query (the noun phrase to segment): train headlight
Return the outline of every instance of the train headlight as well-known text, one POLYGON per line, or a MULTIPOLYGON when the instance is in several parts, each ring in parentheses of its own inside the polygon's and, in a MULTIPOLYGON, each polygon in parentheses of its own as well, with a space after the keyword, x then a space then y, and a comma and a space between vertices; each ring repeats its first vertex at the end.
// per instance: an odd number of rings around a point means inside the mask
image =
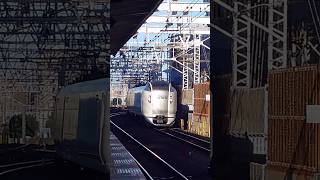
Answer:
POLYGON ((148 102, 151 103, 151 96, 149 94, 148 98, 148 102))
POLYGON ((171 95, 170 94, 169 99, 170 105, 173 101, 173 96, 171 95))
POLYGON ((170 92, 174 92, 174 91, 173 87, 170 87, 170 92))

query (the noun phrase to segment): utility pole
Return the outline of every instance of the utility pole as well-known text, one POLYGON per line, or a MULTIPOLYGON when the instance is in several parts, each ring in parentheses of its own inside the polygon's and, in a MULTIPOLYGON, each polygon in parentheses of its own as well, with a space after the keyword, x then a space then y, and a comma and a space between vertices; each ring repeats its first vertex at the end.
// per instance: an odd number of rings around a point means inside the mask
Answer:
POLYGON ((26 141, 26 110, 24 107, 24 110, 22 114, 22 143, 24 143, 25 145, 26 141))

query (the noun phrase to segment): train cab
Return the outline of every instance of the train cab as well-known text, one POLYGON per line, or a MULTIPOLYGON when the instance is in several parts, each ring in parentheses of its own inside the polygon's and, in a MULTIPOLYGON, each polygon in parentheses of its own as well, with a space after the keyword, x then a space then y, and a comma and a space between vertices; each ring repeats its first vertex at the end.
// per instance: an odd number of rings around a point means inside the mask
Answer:
POLYGON ((148 122, 155 126, 169 126, 173 125, 176 114, 177 108, 177 93, 175 89, 171 85, 171 84, 165 81, 155 81, 153 82, 149 82, 144 86, 133 88, 129 90, 127 99, 128 103, 128 111, 135 114, 142 115, 146 120, 148 122))

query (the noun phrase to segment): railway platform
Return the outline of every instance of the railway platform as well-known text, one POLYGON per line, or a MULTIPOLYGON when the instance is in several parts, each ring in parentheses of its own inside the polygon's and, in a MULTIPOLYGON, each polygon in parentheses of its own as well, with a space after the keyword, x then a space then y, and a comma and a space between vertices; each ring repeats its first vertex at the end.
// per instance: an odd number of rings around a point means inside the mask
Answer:
POLYGON ((110 136, 111 156, 110 179, 113 180, 142 180, 146 179, 144 175, 138 165, 135 161, 134 158, 126 149, 112 132, 110 132, 110 136))

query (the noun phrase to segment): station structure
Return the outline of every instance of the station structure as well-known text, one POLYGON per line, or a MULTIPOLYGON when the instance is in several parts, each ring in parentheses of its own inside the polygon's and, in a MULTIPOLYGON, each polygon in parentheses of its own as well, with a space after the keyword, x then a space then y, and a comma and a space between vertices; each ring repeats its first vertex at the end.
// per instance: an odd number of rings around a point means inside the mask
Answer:
MULTIPOLYGON (((0 64, 1 68, 0 75, 0 87, 1 91, 0 108, 0 130, 1 134, 7 134, 11 118, 15 115, 22 116, 23 127, 25 127, 25 116, 29 115, 35 118, 39 123, 40 129, 46 128, 46 122, 52 119, 52 115, 56 94, 60 88, 66 85, 86 80, 101 78, 106 76, 107 66, 110 52, 110 4, 108 0, 88 1, 71 1, 57 0, 53 1, 49 0, 28 0, 26 1, 1 1, 0 4, 1 13, 0 18, 0 41, 1 51, 0 64)), ((25 131, 21 135, 25 138, 25 131)))
MULTIPOLYGON (((205 0, 196 0, 192 1, 184 0, 168 0, 162 2, 157 9, 142 25, 129 41, 121 48, 117 54, 111 56, 111 86, 113 94, 111 94, 111 100, 118 97, 124 98, 126 94, 125 89, 153 80, 164 80, 177 85, 182 85, 184 89, 193 89, 193 84, 208 81, 210 74, 209 57, 210 49, 210 16, 210 2, 205 0)), ((125 99, 121 102, 125 103, 125 99)))
MULTIPOLYGON (((312 157, 312 153, 301 155, 296 152, 302 152, 304 147, 319 143, 317 140, 303 141, 303 137, 308 137, 309 132, 316 133, 309 127, 310 109, 309 104, 320 105, 310 93, 317 90, 311 88, 320 81, 311 78, 317 70, 320 55, 319 47, 320 39, 319 2, 314 0, 301 1, 297 0, 262 0, 258 1, 244 0, 212 0, 211 6, 213 14, 210 24, 211 32, 214 37, 214 41, 211 53, 214 66, 212 71, 215 78, 212 82, 214 88, 213 93, 214 104, 211 131, 213 137, 211 141, 212 148, 211 159, 217 168, 220 162, 214 160, 220 159, 224 162, 234 159, 239 158, 239 162, 233 162, 232 166, 246 168, 236 172, 235 176, 249 179, 278 179, 289 178, 303 179, 302 175, 306 177, 313 165, 306 163, 307 159, 312 157), (230 149, 238 149, 224 156, 216 157, 226 152, 225 145, 230 144, 230 149), (301 123, 296 130, 294 123, 301 123), (308 87, 314 90, 303 90, 308 87), (247 169, 250 174, 244 173, 247 169), (293 139, 289 143, 288 139, 293 139), (301 159, 305 159, 302 163, 301 159)), ((230 169, 226 168, 214 170, 216 174, 222 173, 221 179, 234 179, 223 172, 229 172, 230 169)), ((316 177, 316 173, 312 172, 310 176, 316 177)))

